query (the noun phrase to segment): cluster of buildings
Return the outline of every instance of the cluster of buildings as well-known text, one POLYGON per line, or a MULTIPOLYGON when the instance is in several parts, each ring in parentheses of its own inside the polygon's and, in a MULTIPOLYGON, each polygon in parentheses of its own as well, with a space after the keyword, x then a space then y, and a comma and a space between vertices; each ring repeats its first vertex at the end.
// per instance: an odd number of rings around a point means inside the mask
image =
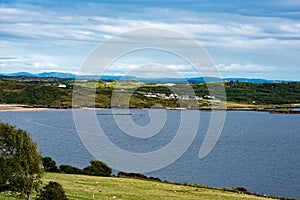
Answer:
MULTIPOLYGON (((172 93, 169 95, 158 93, 148 93, 143 95, 146 97, 148 97, 157 98, 157 97, 165 99, 190 99, 189 95, 180 95, 172 93)), ((194 97, 195 99, 199 99, 201 97, 195 96, 194 97)))
POLYGON ((203 97, 196 96, 192 96, 192 97, 188 95, 179 95, 175 93, 172 93, 169 95, 158 93, 147 93, 143 95, 146 97, 151 98, 155 98, 172 99, 180 99, 187 100, 191 99, 202 100, 204 99, 214 101, 220 101, 218 100, 213 96, 206 95, 203 97))

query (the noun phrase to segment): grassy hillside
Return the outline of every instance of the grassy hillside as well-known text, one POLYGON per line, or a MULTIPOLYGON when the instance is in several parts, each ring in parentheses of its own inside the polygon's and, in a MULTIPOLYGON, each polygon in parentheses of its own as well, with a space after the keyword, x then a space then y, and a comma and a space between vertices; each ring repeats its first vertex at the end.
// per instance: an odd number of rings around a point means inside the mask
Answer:
MULTIPOLYGON (((169 200, 174 199, 178 200, 182 199, 187 200, 193 200, 206 199, 204 200, 217 199, 223 200, 230 199, 266 199, 268 198, 258 197, 252 195, 248 195, 214 189, 195 187, 165 183, 154 181, 126 178, 104 177, 100 177, 80 175, 76 175, 53 173, 45 173, 43 180, 44 184, 50 181, 57 181, 63 186, 69 199, 83 200, 96 199, 107 200, 112 199, 135 200, 146 200, 150 199, 161 200, 169 200)), ((13 200, 18 199, 15 197, 11 197, 0 192, 0 200, 13 200)))

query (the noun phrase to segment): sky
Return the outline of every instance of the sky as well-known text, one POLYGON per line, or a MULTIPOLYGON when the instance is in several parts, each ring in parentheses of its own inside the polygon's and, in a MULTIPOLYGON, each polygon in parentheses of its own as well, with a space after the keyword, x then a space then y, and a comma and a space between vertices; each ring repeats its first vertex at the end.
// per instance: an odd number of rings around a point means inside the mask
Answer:
MULTIPOLYGON (((253 0, 249 1, 241 0, 188 0, 184 1, 174 0, 159 1, 131 0, 104 0, 100 1, 84 0, 16 0, 0 0, 0 73, 28 72, 35 73, 54 71, 59 72, 78 73, 85 60, 98 45, 125 32, 142 28, 159 28, 177 32, 194 41, 201 46, 210 58, 222 77, 260 78, 278 80, 300 80, 300 0, 253 0)), ((159 71, 160 67, 177 71, 186 77, 199 76, 188 62, 173 54, 157 50, 148 49, 129 53, 120 57, 112 63, 108 71, 112 75, 122 75, 141 66, 155 69, 159 71)), ((166 76, 167 70, 157 76, 166 76)))

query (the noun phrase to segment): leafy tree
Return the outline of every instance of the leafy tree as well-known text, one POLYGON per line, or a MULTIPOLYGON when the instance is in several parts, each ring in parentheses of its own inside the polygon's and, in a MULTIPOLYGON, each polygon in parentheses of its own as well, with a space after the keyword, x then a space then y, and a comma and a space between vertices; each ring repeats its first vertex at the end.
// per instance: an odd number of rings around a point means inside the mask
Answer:
POLYGON ((3 190, 10 190, 15 192, 19 192, 20 194, 25 196, 29 199, 32 192, 38 189, 38 187, 41 183, 42 170, 40 166, 42 162, 40 154, 37 151, 37 145, 33 142, 29 136, 26 131, 18 129, 10 125, 6 124, 0 123, 0 162, 1 166, 0 175, 0 188, 3 190))
POLYGON ((51 172, 58 172, 58 167, 57 169, 56 162, 50 157, 43 157, 42 159, 43 163, 43 166, 46 171, 51 172))
POLYGON ((37 199, 40 200, 67 200, 67 195, 66 197, 65 192, 63 188, 59 183, 50 181, 43 189, 43 190, 37 199))
POLYGON ((108 165, 103 162, 97 160, 93 160, 91 161, 90 162, 90 166, 87 167, 83 169, 84 174, 98 176, 110 176, 112 172, 112 170, 108 165))

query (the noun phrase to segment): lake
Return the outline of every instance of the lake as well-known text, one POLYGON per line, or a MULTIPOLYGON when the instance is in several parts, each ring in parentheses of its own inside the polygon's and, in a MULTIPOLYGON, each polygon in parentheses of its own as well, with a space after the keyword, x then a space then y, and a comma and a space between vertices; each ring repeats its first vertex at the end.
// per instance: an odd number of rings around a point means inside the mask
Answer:
MULTIPOLYGON (((270 114, 266 112, 238 111, 231 111, 227 112, 225 124, 221 135, 216 145, 210 153, 202 159, 198 158, 199 150, 206 132, 211 113, 202 111, 192 111, 199 112, 200 120, 198 132, 190 147, 180 158, 170 165, 162 169, 145 174, 149 176, 158 177, 164 180, 179 182, 197 183, 217 187, 244 187, 252 192, 295 198, 300 198, 300 115, 276 114, 270 114)), ((71 110, 52 110, 50 111, 10 112, 0 112, 0 120, 14 125, 29 132, 33 140, 37 142, 40 150, 44 156, 50 156, 56 161, 58 165, 67 164, 82 168, 89 165, 89 160, 95 159, 83 145, 76 131, 71 110)), ((164 128, 157 135, 147 138, 136 138, 122 132, 115 123, 110 110, 97 110, 97 116, 101 126, 111 141, 122 149, 134 152, 150 152, 161 148, 169 143, 176 134, 180 120, 181 112, 190 112, 170 110, 166 111, 167 119, 164 128)), ((131 115, 125 116, 130 117, 140 126, 145 126, 151 121, 147 110, 130 110, 131 115)))

